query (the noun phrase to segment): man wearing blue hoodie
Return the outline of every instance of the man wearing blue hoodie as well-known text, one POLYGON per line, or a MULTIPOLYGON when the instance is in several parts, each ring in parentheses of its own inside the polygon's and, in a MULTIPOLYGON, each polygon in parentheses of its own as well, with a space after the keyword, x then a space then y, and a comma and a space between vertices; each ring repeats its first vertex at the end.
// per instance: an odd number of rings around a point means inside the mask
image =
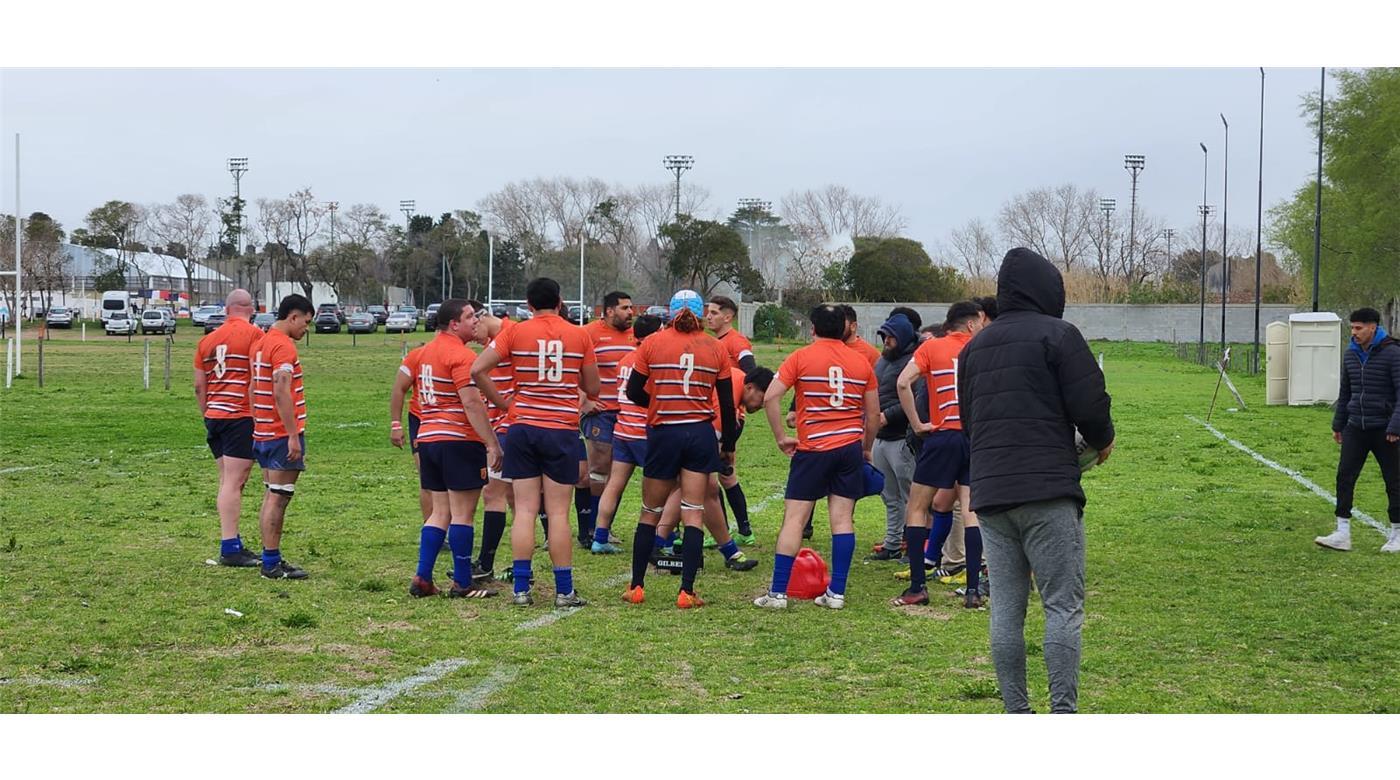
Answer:
POLYGON ((1381 547, 1381 552, 1400 553, 1400 341, 1388 336, 1380 321, 1379 312, 1371 308, 1361 308, 1350 314, 1351 340, 1343 358, 1340 389, 1332 425, 1334 439, 1341 447, 1337 476, 1336 530, 1330 535, 1314 539, 1319 546, 1341 551, 1351 550, 1350 527, 1354 487, 1369 454, 1373 454, 1381 470, 1387 494, 1390 526, 1387 542, 1381 547))
POLYGON ((870 557, 875 560, 897 560, 901 557, 906 506, 915 464, 915 455, 905 442, 908 420, 897 395, 896 380, 910 360, 919 343, 917 331, 905 314, 894 314, 880 327, 878 334, 883 341, 883 350, 874 367, 879 384, 880 424, 873 447, 871 463, 884 474, 884 488, 881 494, 886 510, 887 525, 882 547, 870 557))

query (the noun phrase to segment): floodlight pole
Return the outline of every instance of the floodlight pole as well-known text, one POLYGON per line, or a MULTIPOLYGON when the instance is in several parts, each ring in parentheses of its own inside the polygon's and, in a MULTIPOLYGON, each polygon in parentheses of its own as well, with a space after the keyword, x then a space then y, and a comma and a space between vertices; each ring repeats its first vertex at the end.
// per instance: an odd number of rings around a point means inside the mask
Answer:
POLYGON ((19 376, 22 372, 22 312, 23 308, 22 243, 21 179, 20 172, 20 133, 15 133, 15 266, 14 270, 15 282, 15 311, 11 312, 14 323, 14 340, 15 348, 14 373, 19 376))
POLYGON ((1198 346, 1198 357, 1203 360, 1204 356, 1204 332, 1206 285, 1207 222, 1211 207, 1206 202, 1208 191, 1208 149, 1203 142, 1199 144, 1203 154, 1203 194, 1202 203, 1199 208, 1202 219, 1202 226, 1200 260, 1200 332, 1198 346))
MULTIPOLYGON (((237 255, 241 258, 243 253, 243 203, 241 197, 241 176, 248 171, 248 157, 229 157, 227 161, 227 169, 232 174, 235 185, 235 198, 234 205, 236 221, 235 230, 235 243, 237 255)), ((239 278, 241 283, 241 267, 240 265, 239 278)), ((190 301, 192 307, 195 301, 190 301)))
POLYGON ((486 234, 488 242, 488 304, 494 304, 494 242, 493 237, 487 230, 486 234))
POLYGON ((1260 70, 1260 121, 1258 190, 1256 232, 1256 267, 1253 357, 1255 371, 1259 371, 1260 359, 1260 312, 1262 300, 1262 179, 1264 132, 1265 71, 1261 66, 1260 70))
POLYGON ((1163 232, 1167 240, 1167 261, 1170 265, 1172 257, 1171 247, 1173 238, 1176 231, 1172 228, 1166 228, 1163 232))
MULTIPOLYGON (((1104 263, 1111 264, 1111 256, 1109 250, 1110 222, 1112 213, 1116 210, 1116 199, 1106 198, 1101 198, 1099 203, 1101 211, 1104 215, 1104 225, 1102 233, 1103 237, 1103 249, 1104 263)), ((1111 265, 1105 265, 1105 268, 1111 268, 1111 265)), ((1105 292, 1106 296, 1108 292, 1106 288, 1105 292)))
POLYGON ((1319 290, 1322 196, 1323 150, 1325 110, 1325 81, 1326 71, 1325 67, 1321 69, 1319 97, 1317 169, 1315 210, 1314 231, 1314 249, 1312 311, 1319 311, 1319 290))
POLYGON ((1136 196, 1138 176, 1145 166, 1145 156, 1136 154, 1125 155, 1125 162, 1124 167, 1130 172, 1132 184, 1131 189, 1130 212, 1130 237, 1128 251, 1128 279, 1130 292, 1135 281, 1134 276, 1135 219, 1136 211, 1136 196))
POLYGON ((674 220, 678 221, 680 215, 681 197, 681 191, 680 187, 682 174, 693 167, 694 157, 689 155, 668 155, 663 158, 663 166, 674 173, 676 181, 675 190, 675 209, 674 220))
POLYGON ((1221 289, 1221 341, 1222 355, 1226 345, 1226 331, 1227 303, 1229 284, 1228 227, 1228 135, 1229 127, 1225 117, 1221 114, 1221 119, 1224 126, 1224 163, 1222 209, 1222 266, 1221 289))
MULTIPOLYGON (((406 247, 408 247, 411 236, 411 221, 416 204, 416 200, 411 199, 400 200, 400 210, 405 215, 406 221, 405 231, 406 247)), ((409 284, 409 275, 408 264, 405 257, 404 269, 405 267, 405 290, 406 294, 410 293, 409 284)))

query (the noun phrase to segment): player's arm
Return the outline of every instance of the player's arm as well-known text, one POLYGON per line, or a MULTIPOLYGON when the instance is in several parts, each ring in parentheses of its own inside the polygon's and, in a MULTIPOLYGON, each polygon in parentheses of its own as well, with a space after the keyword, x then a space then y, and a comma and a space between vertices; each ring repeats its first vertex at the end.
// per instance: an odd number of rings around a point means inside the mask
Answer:
POLYGON ((649 377, 646 373, 634 367, 629 376, 625 391, 626 396, 633 404, 645 408, 650 407, 650 397, 646 389, 646 384, 649 377))
POLYGON ((208 384, 206 372, 200 367, 196 366, 193 372, 193 383, 195 395, 201 416, 207 415, 207 402, 208 384))
MULTIPOLYGON (((933 429, 930 424, 920 420, 917 412, 913 388, 922 373, 917 360, 911 359, 901 372, 896 381, 896 387, 901 408, 915 433, 929 433, 933 429)), ((877 399, 877 413, 878 411, 878 397, 877 399)))
POLYGON ((752 353, 748 352, 740 356, 737 361, 737 364, 742 371, 747 374, 758 366, 752 353))
POLYGON ((470 425, 484 443, 488 453, 488 464, 494 472, 499 470, 502 451, 497 436, 491 427, 485 404, 481 392, 474 386, 459 387, 458 392, 470 425))
POLYGON ((764 396, 764 411, 779 448, 786 454, 791 455, 796 449, 796 440, 788 435, 782 419, 781 401, 788 388, 782 380, 775 376, 764 396))
POLYGON ((737 415, 734 407, 733 386, 732 376, 722 376, 715 382, 715 389, 718 394, 719 407, 721 422, 721 453, 734 453, 738 436, 737 421, 737 415))
POLYGON ((490 377, 490 372, 500 364, 500 355, 495 345, 487 347, 476 359, 471 368, 471 376, 481 395, 494 406, 498 409, 505 410, 509 409, 510 403, 502 397, 490 377))
POLYGON ((412 386, 413 381, 406 367, 401 366, 397 372, 391 393, 390 406, 390 441, 392 445, 401 449, 404 442, 404 433, 402 425, 403 404, 405 397, 412 386))
POLYGON ((293 375, 294 368, 289 362, 273 368, 273 392, 275 409, 288 435, 288 460, 300 460, 301 445, 295 432, 297 428, 296 409, 292 391, 293 375))
POLYGON ((863 395, 865 419, 863 444, 862 445, 864 458, 868 463, 871 459, 874 441, 879 427, 880 413, 878 389, 870 388, 863 395))
POLYGON ((595 406, 598 404, 601 387, 600 379, 596 363, 584 363, 580 368, 580 390, 584 393, 585 399, 595 406))

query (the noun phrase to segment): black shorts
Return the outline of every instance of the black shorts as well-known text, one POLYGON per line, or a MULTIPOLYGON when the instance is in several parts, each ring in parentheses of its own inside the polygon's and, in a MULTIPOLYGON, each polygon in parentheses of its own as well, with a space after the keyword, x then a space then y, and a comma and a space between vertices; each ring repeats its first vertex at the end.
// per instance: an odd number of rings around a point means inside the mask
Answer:
POLYGON ((409 422, 408 429, 411 452, 418 453, 417 437, 421 422, 420 418, 416 415, 410 412, 408 416, 409 422))
POLYGON ((970 445, 967 437, 961 430, 940 430, 932 433, 925 440, 918 456, 912 482, 941 489, 952 489, 956 484, 970 485, 970 445))
POLYGON ((254 458, 253 447, 253 421, 251 417, 243 418, 205 418, 207 443, 215 459, 225 456, 250 460, 254 458))
POLYGON ((646 453, 643 473, 646 478, 669 480, 676 479, 682 470, 703 473, 714 473, 720 470, 719 446, 713 425, 709 422, 697 422, 675 425, 652 426, 648 430, 646 453))
POLYGON ((785 495, 785 499, 813 501, 833 495, 854 499, 862 498, 865 492, 864 475, 864 461, 861 442, 853 442, 835 449, 822 451, 797 451, 792 457, 785 495))
POLYGON ((437 442, 425 442, 419 445, 420 472, 420 485, 422 489, 434 492, 479 490, 487 483, 487 459, 485 446, 481 442, 463 441, 441 441, 437 442))
POLYGON ((513 480, 526 479, 544 476, 559 484, 574 485, 579 481, 579 462, 587 456, 582 453, 583 445, 577 431, 538 427, 515 422, 510 428, 503 446, 504 454, 502 477, 513 480))

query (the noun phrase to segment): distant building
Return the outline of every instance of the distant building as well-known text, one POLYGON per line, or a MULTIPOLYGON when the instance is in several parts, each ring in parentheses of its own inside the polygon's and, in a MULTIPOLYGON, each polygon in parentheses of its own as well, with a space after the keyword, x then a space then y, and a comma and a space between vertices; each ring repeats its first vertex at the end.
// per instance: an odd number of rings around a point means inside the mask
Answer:
MULTIPOLYGON (((123 254, 127 261, 126 288, 136 305, 143 306, 153 305, 189 306, 184 261, 172 256, 149 252, 132 252, 120 253, 114 249, 101 249, 63 242, 61 248, 67 259, 63 268, 67 283, 64 289, 54 293, 54 304, 79 308, 85 316, 95 316, 100 293, 94 287, 94 279, 114 267, 123 254)), ((192 266, 195 302, 221 300, 232 288, 233 280, 203 263, 195 262, 192 266)))

